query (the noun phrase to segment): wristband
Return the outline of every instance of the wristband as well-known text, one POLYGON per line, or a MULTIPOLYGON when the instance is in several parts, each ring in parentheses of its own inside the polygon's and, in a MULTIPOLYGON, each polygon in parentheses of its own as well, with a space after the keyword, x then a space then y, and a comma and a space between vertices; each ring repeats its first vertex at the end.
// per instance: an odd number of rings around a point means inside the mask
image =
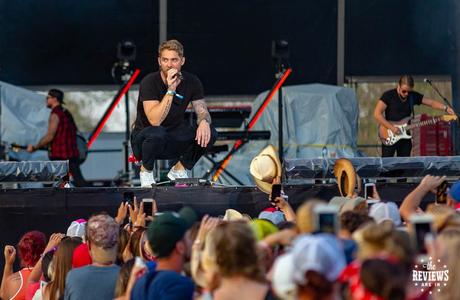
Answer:
POLYGON ((166 95, 171 95, 172 96, 176 95, 176 92, 171 90, 168 90, 166 93, 166 95))

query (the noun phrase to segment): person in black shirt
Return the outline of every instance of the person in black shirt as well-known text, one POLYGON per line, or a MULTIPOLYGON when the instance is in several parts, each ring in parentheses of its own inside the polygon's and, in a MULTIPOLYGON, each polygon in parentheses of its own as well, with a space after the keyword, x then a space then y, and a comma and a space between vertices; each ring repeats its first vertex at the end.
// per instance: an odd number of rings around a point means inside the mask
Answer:
MULTIPOLYGON (((423 95, 413 90, 414 84, 413 78, 409 75, 402 75, 396 88, 386 91, 377 102, 374 112, 374 117, 380 125, 390 130, 395 134, 400 134, 400 130, 390 122, 398 122, 405 118, 410 117, 413 111, 413 106, 423 104, 431 107, 435 109, 442 110, 450 114, 455 114, 453 110, 448 106, 435 100, 427 98, 423 95)), ((411 139, 401 139, 393 145, 389 146, 382 144, 382 157, 393 157, 395 153, 400 157, 405 157, 410 156, 412 147, 411 139)))
POLYGON ((169 40, 164 42, 159 46, 158 59, 160 70, 144 77, 140 85, 137 109, 137 115, 131 137, 131 143, 134 156, 142 162, 140 177, 142 187, 151 187, 155 182, 152 171, 155 159, 172 159, 174 164, 168 174, 168 178, 172 180, 179 178, 188 178, 186 169, 191 169, 208 148, 213 145, 217 137, 217 133, 211 124, 211 118, 205 103, 203 88, 200 81, 195 75, 181 70, 185 62, 184 52, 182 44, 176 40, 169 40), (197 126, 192 126, 188 120, 184 120, 184 113, 190 102, 197 116, 197 126))

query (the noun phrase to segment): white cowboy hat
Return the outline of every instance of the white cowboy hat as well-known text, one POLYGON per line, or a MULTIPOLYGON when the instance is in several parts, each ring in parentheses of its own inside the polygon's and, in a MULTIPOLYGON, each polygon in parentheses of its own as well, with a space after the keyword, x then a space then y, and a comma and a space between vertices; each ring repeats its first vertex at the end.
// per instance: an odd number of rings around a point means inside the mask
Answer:
POLYGON ((278 157, 277 153, 275 149, 272 145, 269 145, 261 151, 257 156, 252 159, 250 166, 250 172, 258 188, 265 193, 270 194, 272 189, 273 181, 276 178, 281 177, 282 170, 280 161, 278 157))

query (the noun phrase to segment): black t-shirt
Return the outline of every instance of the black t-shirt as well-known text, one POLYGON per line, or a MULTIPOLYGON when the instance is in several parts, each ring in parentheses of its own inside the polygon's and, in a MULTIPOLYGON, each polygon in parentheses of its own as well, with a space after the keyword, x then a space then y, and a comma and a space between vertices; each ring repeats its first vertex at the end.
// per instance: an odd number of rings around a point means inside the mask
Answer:
POLYGON ((412 105, 419 105, 422 103, 423 95, 417 92, 413 91, 409 92, 408 96, 404 102, 400 99, 396 88, 391 90, 384 92, 380 99, 386 104, 385 115, 385 119, 389 121, 399 121, 407 117, 411 116, 412 112, 411 105, 411 98, 412 100, 412 105))
MULTIPOLYGON (((184 118, 184 112, 191 101, 203 99, 204 97, 203 87, 201 81, 194 75, 185 71, 181 71, 183 79, 176 89, 176 93, 184 97, 181 100, 176 94, 174 97, 168 114, 162 124, 160 125, 169 128, 174 128, 183 122, 184 118)), ((134 130, 140 130, 148 126, 151 126, 144 111, 143 105, 143 101, 154 100, 162 101, 163 98, 167 91, 167 86, 162 79, 159 71, 149 74, 144 77, 140 84, 137 108, 137 116, 134 130)))

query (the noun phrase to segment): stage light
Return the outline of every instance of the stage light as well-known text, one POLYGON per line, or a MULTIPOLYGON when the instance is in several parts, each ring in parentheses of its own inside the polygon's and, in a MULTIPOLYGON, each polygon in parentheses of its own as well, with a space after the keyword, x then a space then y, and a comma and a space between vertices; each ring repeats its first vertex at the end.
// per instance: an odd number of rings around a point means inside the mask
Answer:
POLYGON ((288 61, 290 56, 289 49, 289 45, 288 41, 284 40, 276 40, 272 41, 272 58, 278 61, 280 60, 284 60, 288 61))
POLYGON ((136 56, 136 46, 133 41, 128 40, 124 40, 124 41, 119 42, 117 46, 117 57, 119 61, 126 62, 132 62, 135 60, 136 56))

